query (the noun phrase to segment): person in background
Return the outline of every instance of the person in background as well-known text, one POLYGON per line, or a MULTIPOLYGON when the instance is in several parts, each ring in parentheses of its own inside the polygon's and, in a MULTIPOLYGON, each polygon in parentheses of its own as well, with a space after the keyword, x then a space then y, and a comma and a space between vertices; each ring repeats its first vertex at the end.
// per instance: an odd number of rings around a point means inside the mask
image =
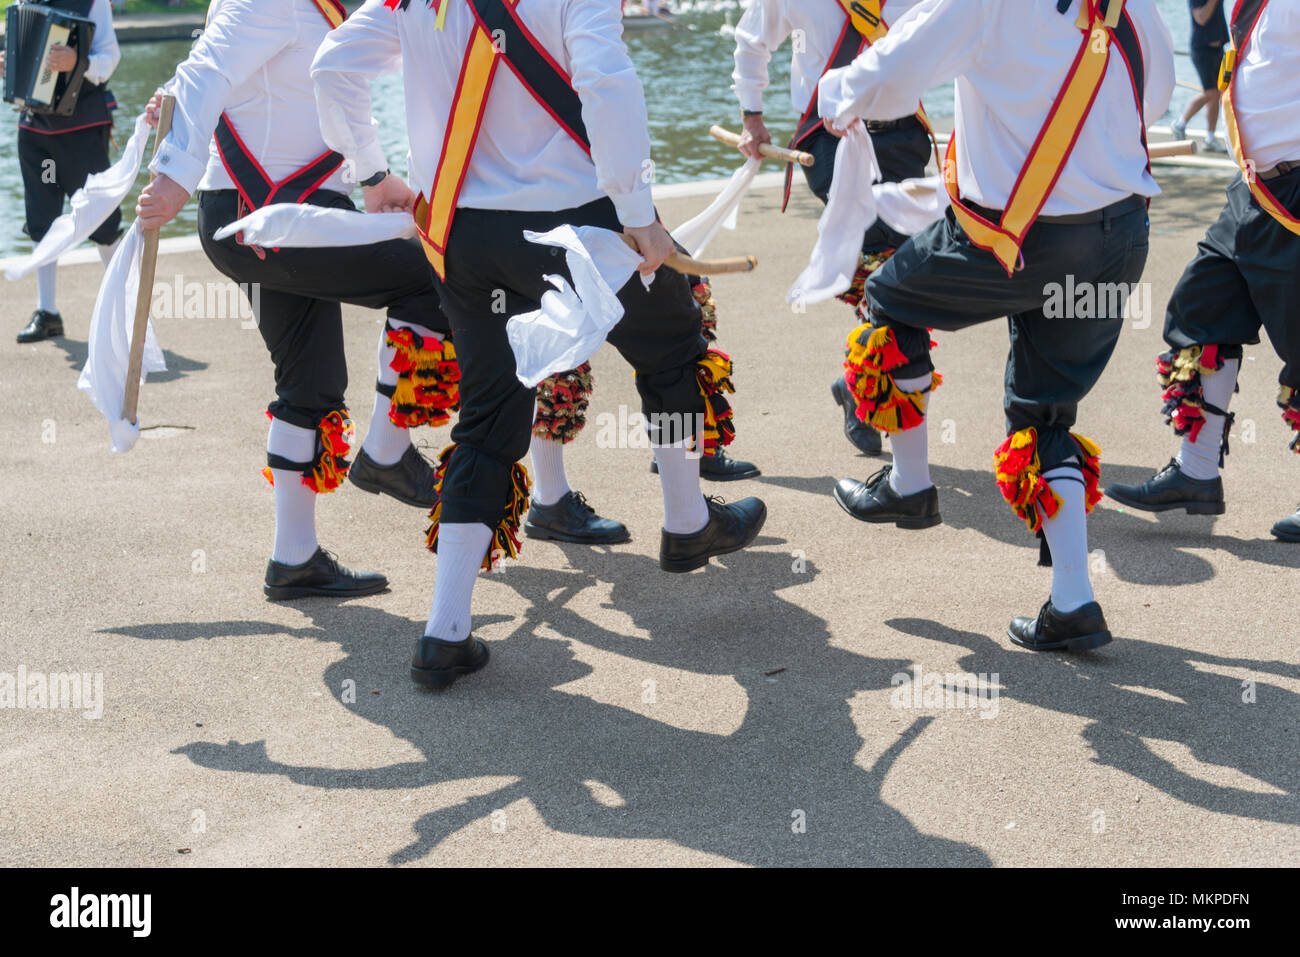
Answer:
POLYGON ((1224 48, 1228 38, 1228 29, 1222 0, 1188 0, 1191 16, 1190 55, 1197 72, 1202 91, 1191 100, 1180 119, 1172 123, 1173 139, 1180 140, 1185 138, 1187 124, 1204 106, 1206 113, 1206 137, 1204 143, 1206 151, 1227 153, 1227 146, 1217 138, 1216 130, 1219 114, 1218 76, 1224 48))
MULTIPOLYGON (((113 109, 117 106, 105 85, 121 59, 108 0, 93 0, 89 14, 95 25, 84 83, 74 112, 69 117, 22 112, 18 126, 18 152, 25 197, 25 232, 38 244, 56 218, 62 214, 64 201, 84 185, 87 178, 110 167, 109 150, 113 109)), ((63 321, 56 305, 57 262, 37 269, 38 304, 27 325, 17 335, 17 343, 29 343, 64 335, 63 321)), ((91 235, 106 266, 122 233, 120 211, 115 210, 91 235)), ((74 71, 78 62, 78 50, 58 44, 52 47, 46 64, 52 69, 63 73, 74 71)), ((4 65, 4 55, 0 52, 0 73, 4 65)))

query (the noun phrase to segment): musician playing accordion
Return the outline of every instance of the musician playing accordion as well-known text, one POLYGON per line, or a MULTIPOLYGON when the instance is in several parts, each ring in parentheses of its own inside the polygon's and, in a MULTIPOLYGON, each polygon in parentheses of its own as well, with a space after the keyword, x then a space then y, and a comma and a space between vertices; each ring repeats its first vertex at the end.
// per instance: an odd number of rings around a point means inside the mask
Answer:
MULTIPOLYGON (((109 0, 51 0, 46 5, 92 20, 95 28, 89 51, 80 51, 69 45, 52 45, 46 60, 47 67, 64 75, 84 67, 84 76, 74 110, 68 115, 25 110, 19 116, 18 153, 24 187, 26 217, 24 231, 38 243, 63 210, 65 200, 83 186, 89 175, 108 169, 112 111, 116 106, 106 84, 121 58, 113 26, 109 0)), ((16 337, 20 344, 63 335, 63 321, 55 303, 56 263, 37 269, 39 302, 27 326, 16 337)), ((109 262, 121 233, 121 213, 116 209, 91 236, 105 264, 109 262)))

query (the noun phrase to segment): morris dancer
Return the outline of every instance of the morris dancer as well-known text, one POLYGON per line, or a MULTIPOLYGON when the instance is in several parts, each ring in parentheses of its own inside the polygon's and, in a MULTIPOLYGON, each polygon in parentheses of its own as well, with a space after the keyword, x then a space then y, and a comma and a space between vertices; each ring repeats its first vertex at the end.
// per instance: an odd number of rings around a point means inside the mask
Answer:
MULTIPOLYGON (((88 64, 73 114, 64 116, 22 112, 18 124, 18 156, 23 183, 26 218, 23 231, 38 244, 63 210, 64 200, 83 187, 88 176, 108 169, 114 99, 105 85, 121 60, 108 0, 91 0, 89 16, 96 26, 89 50, 84 52, 88 64)), ((52 262, 37 269, 38 302, 28 324, 17 335, 17 343, 29 343, 64 335, 64 323, 56 304, 57 262, 52 262)), ((106 266, 111 260, 122 231, 120 210, 114 210, 90 236, 106 266)), ((83 52, 58 44, 52 48, 46 66, 58 72, 73 72, 83 52)), ((4 69, 5 54, 0 50, 0 74, 4 69)))
POLYGON ((952 202, 947 217, 909 239, 866 283, 871 323, 850 334, 846 381, 872 425, 890 434, 894 461, 865 482, 842 480, 834 490, 838 504, 859 520, 919 529, 940 523, 937 492, 929 477, 926 420, 929 391, 941 381, 930 359, 927 327, 953 331, 1009 315, 1011 347, 1005 378, 1008 438, 994 455, 999 487, 1028 528, 1044 536, 1042 556, 1054 565, 1051 595, 1036 618, 1014 618, 1008 632, 1013 642, 1035 650, 1094 648, 1112 639, 1089 579, 1086 516, 1097 500, 1099 449, 1072 431, 1079 402, 1097 382, 1119 338, 1123 315, 1084 319, 1044 317, 1045 292, 1053 283, 1137 283, 1147 257, 1147 198, 1160 192, 1149 171, 1144 117, 1164 114, 1174 85, 1171 37, 1151 0, 1073 1, 1027 4, 1012 0, 930 0, 895 31, 844 69, 829 72, 821 81, 820 114, 842 131, 857 118, 900 115, 929 87, 958 77, 960 93, 944 174, 952 202))
POLYGON ((431 614, 412 658, 411 677, 425 686, 442 687, 487 664, 488 646, 471 635, 471 597, 478 571, 519 549, 518 527, 528 500, 529 477, 518 461, 528 449, 535 394, 519 382, 506 331, 508 317, 537 309, 549 274, 568 274, 564 259, 523 238, 524 230, 547 231, 563 224, 620 230, 634 240, 644 259, 640 272, 655 278, 648 291, 635 275, 618 294, 626 313, 607 338, 634 367, 663 488, 665 515, 659 562, 663 571, 686 572, 751 543, 765 520, 766 506, 754 497, 729 505, 702 497, 691 423, 703 417, 705 451, 725 443, 731 435, 727 357, 705 346, 699 307, 685 278, 661 266, 674 247, 658 221, 643 172, 650 158, 644 95, 622 41, 619 7, 604 0, 470 0, 435 4, 417 0, 368 0, 321 48, 313 69, 326 140, 354 160, 362 177, 384 163, 369 116, 369 79, 400 57, 403 63, 413 179, 421 192, 414 214, 457 344, 461 373, 461 415, 438 467, 441 501, 431 514, 428 543, 439 554, 431 614))
MULTIPOLYGON (((741 105, 744 129, 738 149, 748 157, 759 158, 758 146, 773 141, 764 121, 763 94, 769 83, 768 67, 773 52, 792 34, 791 96, 796 108, 804 107, 789 147, 814 154, 815 166, 801 167, 810 190, 825 204, 830 194, 838 140, 824 129, 817 107, 817 83, 827 71, 849 65, 862 51, 888 34, 889 21, 895 23, 920 0, 755 0, 736 27, 734 88, 741 105)), ((867 124, 884 181, 895 182, 924 176, 927 163, 933 154, 929 128, 918 101, 897 115, 870 120, 867 124)), ((864 281, 908 238, 879 219, 866 227, 859 265, 851 285, 839 298, 855 308, 861 303, 864 281)), ((857 404, 839 376, 832 383, 832 394, 843 411, 845 436, 866 455, 879 455, 883 449, 880 434, 857 416, 857 404)), ((793 167, 787 166, 783 210, 788 205, 793 167)))
MULTIPOLYGON (((323 249, 266 249, 213 238, 214 233, 249 210, 279 201, 349 209, 354 177, 322 139, 309 73, 312 56, 330 30, 342 23, 346 12, 334 0, 215 0, 205 32, 165 89, 177 97, 175 124, 151 167, 158 176, 141 194, 137 211, 144 228, 155 228, 173 219, 197 187, 199 194, 199 234, 210 261, 248 294, 275 367, 276 399, 268 406, 267 477, 274 487, 276 532, 263 591, 274 600, 314 595, 357 596, 386 589, 384 575, 349 571, 317 543, 315 521, 316 494, 336 490, 347 476, 360 488, 427 509, 437 502, 432 466, 410 445, 409 426, 446 423, 457 402, 455 357, 427 264, 415 240, 323 249), (347 462, 354 429, 344 399, 347 377, 341 314, 341 302, 388 310, 388 321, 379 339, 380 370, 370 427, 354 465, 347 462)), ((402 209, 410 190, 381 163, 361 178, 366 207, 373 211, 402 209)))
MULTIPOLYGON (((1282 363, 1278 401, 1285 422, 1298 433, 1290 448, 1300 454, 1300 129, 1300 15, 1288 4, 1270 4, 1265 0, 1241 0, 1232 13, 1232 42, 1221 78, 1225 119, 1234 155, 1243 171, 1227 189, 1227 203, 1174 290, 1167 310, 1164 337, 1171 349, 1158 358, 1158 371, 1164 392, 1166 418, 1183 441, 1177 456, 1144 484, 1108 486, 1105 494, 1125 505, 1145 511, 1185 510, 1189 514, 1223 514, 1227 508, 1220 474, 1233 416, 1227 409, 1237 386, 1244 345, 1258 342, 1262 325, 1282 363)), ((1272 534, 1283 541, 1300 542, 1299 510, 1272 526, 1272 534)))

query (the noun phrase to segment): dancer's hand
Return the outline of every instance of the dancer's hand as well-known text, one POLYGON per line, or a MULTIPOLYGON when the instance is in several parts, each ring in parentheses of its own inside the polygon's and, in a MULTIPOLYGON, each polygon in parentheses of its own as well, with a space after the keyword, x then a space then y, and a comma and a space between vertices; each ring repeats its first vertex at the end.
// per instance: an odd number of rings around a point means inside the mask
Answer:
POLYGON ((52 46, 46 60, 46 66, 50 69, 60 73, 72 72, 77 66, 77 55, 74 49, 66 45, 57 44, 52 46))
POLYGON ((625 227, 624 233, 633 240, 639 253, 643 256, 644 261, 638 268, 638 272, 645 276, 650 276, 676 251, 671 237, 659 221, 644 227, 625 227))
POLYGON ((846 136, 850 130, 862 122, 860 118, 854 118, 843 128, 839 128, 835 126, 833 120, 829 118, 823 118, 823 125, 826 130, 834 136, 838 138, 842 138, 846 136))
POLYGON ((146 105, 145 112, 146 121, 149 126, 156 129, 158 125, 161 109, 162 99, 164 94, 162 90, 157 90, 150 99, 146 105))
POLYGON ((748 158, 761 159, 760 146, 772 143, 772 138, 766 127, 761 115, 744 116, 743 123, 743 131, 737 146, 738 150, 748 158))
POLYGON ((158 174, 145 188, 139 196, 136 207, 136 215, 142 227, 147 230, 156 229, 171 222, 179 213, 189 199, 189 192, 164 174, 158 174))
POLYGON ((363 187, 364 203, 367 213, 412 212, 416 201, 415 194, 400 177, 391 173, 373 187, 363 187))

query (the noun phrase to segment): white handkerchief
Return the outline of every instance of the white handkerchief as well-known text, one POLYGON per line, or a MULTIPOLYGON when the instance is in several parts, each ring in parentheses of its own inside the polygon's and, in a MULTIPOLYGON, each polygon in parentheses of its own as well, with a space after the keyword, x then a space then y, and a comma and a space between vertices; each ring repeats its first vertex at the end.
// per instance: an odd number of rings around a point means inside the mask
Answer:
POLYGON ((70 201, 70 212, 59 216, 30 255, 11 264, 6 270, 7 279, 18 280, 33 270, 52 262, 87 239, 120 205, 128 194, 138 174, 150 133, 143 114, 136 119, 133 132, 117 162, 106 170, 89 176, 82 188, 74 193, 70 201))
POLYGON ((563 248, 573 281, 572 287, 562 276, 550 275, 543 277, 556 288, 543 294, 539 310, 509 318, 506 332, 516 361, 517 377, 530 389, 550 375, 578 367, 595 353, 624 312, 616 293, 627 283, 643 260, 616 232, 598 227, 564 225, 545 233, 525 231, 523 236, 531 242, 563 248))
POLYGON ((864 231, 876 220, 876 204, 872 185, 881 176, 871 139, 862 123, 856 123, 840 141, 836 151, 832 183, 826 207, 819 221, 819 234, 808 264, 787 294, 787 302, 816 303, 848 290, 860 260, 864 231))
MULTIPOLYGON (((129 452, 140 435, 139 427, 122 419, 123 404, 140 277, 140 263, 143 244, 143 232, 137 220, 126 233, 103 277, 90 323, 87 360, 78 380, 78 388, 86 394, 108 422, 113 451, 119 453, 129 452)), ((143 384, 146 373, 165 371, 166 363, 150 322, 146 329, 141 380, 143 384)))
POLYGON ((750 187, 761 164, 760 160, 750 158, 734 173, 720 193, 704 211, 672 231, 673 238, 695 258, 699 258, 721 227, 732 231, 736 228, 740 203, 750 187))
POLYGON ((218 230, 213 237, 221 241, 242 232, 243 244, 271 248, 314 248, 365 245, 415 236, 415 222, 408 212, 364 214, 358 211, 301 204, 277 203, 262 208, 218 230))
POLYGON ((944 216, 949 200, 941 176, 937 174, 929 177, 905 180, 899 183, 879 183, 874 188, 878 217, 892 228, 904 234, 913 235, 944 216))

